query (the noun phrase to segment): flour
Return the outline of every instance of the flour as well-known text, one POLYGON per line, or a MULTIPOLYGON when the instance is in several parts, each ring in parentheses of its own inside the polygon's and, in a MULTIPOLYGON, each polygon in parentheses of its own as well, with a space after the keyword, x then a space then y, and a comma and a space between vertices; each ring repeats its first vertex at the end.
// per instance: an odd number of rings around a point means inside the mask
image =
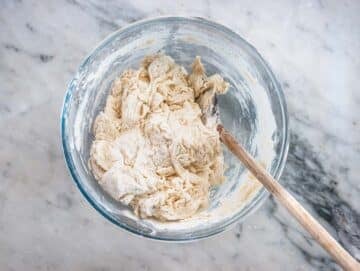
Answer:
POLYGON ((191 74, 187 74, 186 70, 181 66, 177 65, 171 57, 163 55, 147 56, 138 70, 125 70, 113 84, 111 93, 108 97, 105 108, 96 118, 93 129, 95 138, 91 148, 89 164, 95 177, 104 190, 115 199, 131 207, 136 215, 142 218, 154 218, 164 221, 169 221, 185 219, 208 207, 210 187, 224 182, 224 161, 222 148, 216 129, 216 122, 211 115, 214 95, 225 93, 229 85, 217 74, 208 77, 198 56, 194 61, 191 74))

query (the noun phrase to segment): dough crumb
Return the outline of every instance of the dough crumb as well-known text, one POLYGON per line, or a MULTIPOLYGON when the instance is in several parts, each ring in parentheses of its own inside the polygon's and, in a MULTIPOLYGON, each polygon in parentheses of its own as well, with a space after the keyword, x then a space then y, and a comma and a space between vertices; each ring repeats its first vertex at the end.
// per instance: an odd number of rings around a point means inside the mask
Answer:
POLYGON ((159 54, 146 57, 138 70, 127 69, 114 81, 104 109, 96 118, 93 126, 94 140, 91 147, 89 163, 95 177, 104 190, 117 200, 131 207, 140 218, 152 217, 164 221, 180 220, 190 217, 200 210, 208 206, 210 186, 221 184, 224 180, 224 161, 222 147, 216 129, 216 121, 211 113, 215 95, 225 93, 229 84, 218 74, 207 77, 199 56, 195 58, 190 75, 169 56, 159 54))

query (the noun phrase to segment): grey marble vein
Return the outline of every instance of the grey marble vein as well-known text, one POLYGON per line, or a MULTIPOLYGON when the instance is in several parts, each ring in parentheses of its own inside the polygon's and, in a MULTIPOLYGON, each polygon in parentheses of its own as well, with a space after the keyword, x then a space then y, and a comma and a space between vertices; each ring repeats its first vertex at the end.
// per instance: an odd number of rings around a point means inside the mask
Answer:
POLYGON ((283 86, 288 105, 292 134, 288 161, 281 181, 306 207, 355 257, 360 258, 360 199, 360 93, 359 89, 360 81, 360 2, 347 0, 257 1, 213 1, 209 0, 191 1, 152 1, 136 0, 132 1, 68 0, 33 1, 0 1, 0 263, 0 270, 299 270, 340 270, 334 262, 275 200, 269 199, 264 206, 243 223, 222 234, 209 239, 187 244, 166 244, 142 239, 120 230, 97 214, 82 197, 68 175, 63 159, 59 135, 59 114, 66 86, 83 58, 96 44, 113 31, 131 22, 148 17, 172 14, 206 17, 227 25, 253 44, 270 64, 283 86))

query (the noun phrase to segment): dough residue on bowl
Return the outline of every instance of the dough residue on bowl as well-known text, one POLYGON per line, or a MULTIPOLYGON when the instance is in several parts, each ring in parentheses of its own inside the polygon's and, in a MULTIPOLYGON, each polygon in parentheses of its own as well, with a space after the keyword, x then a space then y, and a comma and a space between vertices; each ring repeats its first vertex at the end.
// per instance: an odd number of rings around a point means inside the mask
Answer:
POLYGON ((170 57, 165 55, 153 55, 145 58, 138 70, 127 69, 114 81, 111 92, 107 99, 105 108, 96 118, 93 129, 95 138, 92 144, 89 161, 93 174, 105 191, 115 199, 133 208, 135 214, 142 218, 151 217, 161 220, 177 220, 190 217, 200 210, 208 206, 209 187, 224 182, 224 161, 221 144, 216 129, 216 118, 212 116, 214 95, 226 92, 228 85, 220 75, 216 74, 208 77, 199 57, 195 58, 190 75, 170 57))

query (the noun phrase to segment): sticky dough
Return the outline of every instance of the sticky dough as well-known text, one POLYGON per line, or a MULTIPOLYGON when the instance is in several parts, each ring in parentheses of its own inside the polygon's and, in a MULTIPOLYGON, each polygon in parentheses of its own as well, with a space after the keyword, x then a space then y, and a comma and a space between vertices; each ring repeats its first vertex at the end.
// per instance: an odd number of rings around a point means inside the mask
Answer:
POLYGON ((95 139, 92 144, 89 162, 94 175, 103 189, 115 199, 131 207, 140 218, 152 217, 161 220, 177 220, 190 217, 203 208, 208 207, 209 187, 224 182, 224 164, 221 144, 216 129, 216 121, 211 114, 214 95, 224 93, 229 86, 218 73, 207 77, 199 56, 195 58, 190 75, 170 57, 165 55, 146 56, 138 70, 127 69, 114 82, 104 110, 97 116, 93 127, 95 139))

